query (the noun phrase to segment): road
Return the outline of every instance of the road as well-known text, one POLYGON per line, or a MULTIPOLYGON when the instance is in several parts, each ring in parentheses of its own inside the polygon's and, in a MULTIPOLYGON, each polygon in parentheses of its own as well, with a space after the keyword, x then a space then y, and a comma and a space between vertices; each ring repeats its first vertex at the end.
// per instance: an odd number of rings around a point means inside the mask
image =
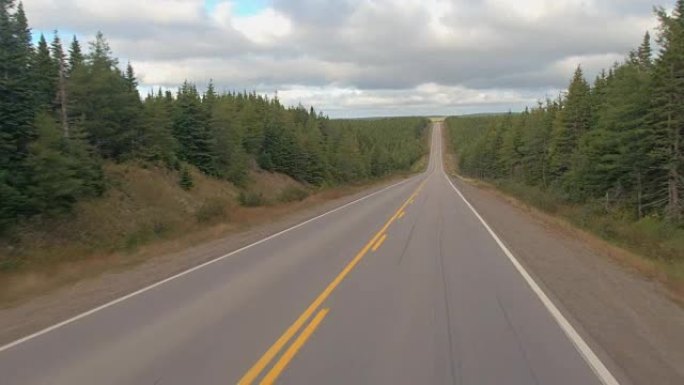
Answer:
POLYGON ((441 125, 433 125, 431 158, 425 172, 230 254, 0 348, 0 381, 3 385, 156 384, 505 384, 617 384, 614 377, 583 339, 449 180, 442 167, 441 125))

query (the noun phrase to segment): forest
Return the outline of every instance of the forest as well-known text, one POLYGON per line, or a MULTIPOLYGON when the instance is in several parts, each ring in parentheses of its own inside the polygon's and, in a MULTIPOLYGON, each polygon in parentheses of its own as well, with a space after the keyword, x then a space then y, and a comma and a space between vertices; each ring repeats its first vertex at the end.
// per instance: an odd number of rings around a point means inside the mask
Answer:
MULTIPOLYGON (((591 84, 586 80, 581 67, 576 69, 567 91, 555 100, 547 100, 521 113, 462 117, 454 117, 447 120, 452 148, 457 154, 458 167, 463 174, 517 187, 528 198, 542 195, 562 204, 581 206, 586 215, 610 217, 622 222, 651 222, 663 224, 672 232, 684 225, 684 60, 684 0, 678 0, 672 13, 656 8, 659 23, 656 53, 653 48, 650 35, 646 33, 639 47, 629 53, 625 60, 600 73, 591 84)), ((603 222, 602 232, 610 233, 612 225, 603 222)))
POLYGON ((193 185, 188 168, 193 167, 214 178, 227 181, 239 187, 248 183, 250 169, 261 169, 285 174, 310 186, 326 186, 371 179, 409 168, 427 152, 426 136, 427 120, 420 118, 334 121, 310 108, 284 106, 278 100, 250 92, 217 92, 212 83, 204 91, 187 81, 174 91, 160 89, 142 97, 132 64, 123 65, 115 58, 102 32, 84 49, 75 36, 67 44, 56 31, 50 43, 42 35, 35 45, 22 3, 1 0, 0 9, 0 233, 27 218, 59 215, 69 211, 79 201, 98 197, 106 193, 109 184, 102 167, 106 163, 140 162, 160 166, 177 171, 179 184, 189 190, 193 185))

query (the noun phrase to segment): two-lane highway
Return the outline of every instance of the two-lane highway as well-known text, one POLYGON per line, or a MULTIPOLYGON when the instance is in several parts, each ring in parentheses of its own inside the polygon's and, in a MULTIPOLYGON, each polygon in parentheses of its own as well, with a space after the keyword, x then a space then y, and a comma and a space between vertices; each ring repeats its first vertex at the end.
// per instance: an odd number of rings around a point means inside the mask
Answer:
POLYGON ((441 125, 433 125, 431 158, 426 172, 237 251, 6 346, 0 348, 0 384, 102 385, 139 384, 394 384, 617 384, 610 372, 445 175, 442 165, 441 125))

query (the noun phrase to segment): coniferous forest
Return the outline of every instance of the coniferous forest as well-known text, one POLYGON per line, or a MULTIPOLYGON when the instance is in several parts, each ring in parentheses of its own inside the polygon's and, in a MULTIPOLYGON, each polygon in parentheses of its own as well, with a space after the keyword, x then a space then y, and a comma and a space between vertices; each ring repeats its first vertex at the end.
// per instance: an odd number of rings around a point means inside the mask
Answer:
MULTIPOLYGON (((564 204, 581 205, 586 215, 615 217, 621 221, 669 223, 672 232, 684 222, 684 0, 678 0, 671 15, 662 8, 655 9, 660 24, 655 49, 650 35, 646 33, 640 45, 623 61, 600 73, 591 83, 586 80, 581 67, 577 68, 566 92, 555 100, 548 100, 519 114, 462 117, 448 118, 449 133, 460 171, 469 176, 530 187, 518 195, 542 194, 564 204)), ((606 223, 601 231, 609 236, 613 230, 606 223)))
POLYGON ((257 168, 282 173, 312 186, 331 185, 380 177, 399 170, 406 170, 427 152, 425 136, 427 120, 420 118, 339 121, 331 120, 311 108, 283 106, 278 99, 247 92, 218 93, 212 83, 202 92, 192 83, 186 82, 175 91, 159 90, 141 98, 133 66, 118 63, 102 33, 84 46, 75 38, 64 42, 56 32, 49 43, 43 35, 34 46, 30 28, 21 3, 10 0, 1 0, 0 5, 0 231, 11 227, 20 220, 38 215, 57 215, 68 211, 78 201, 99 196, 107 191, 107 181, 102 167, 107 162, 146 162, 177 171, 183 188, 193 188, 187 167, 195 167, 205 174, 241 186, 248 182, 249 170, 257 168))

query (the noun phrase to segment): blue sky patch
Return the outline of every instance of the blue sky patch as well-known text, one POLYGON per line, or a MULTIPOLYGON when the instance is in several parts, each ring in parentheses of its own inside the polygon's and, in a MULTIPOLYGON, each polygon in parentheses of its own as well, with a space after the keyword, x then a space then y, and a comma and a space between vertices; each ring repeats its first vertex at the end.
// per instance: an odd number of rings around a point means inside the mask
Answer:
MULTIPOLYGON (((241 16, 246 16, 255 14, 265 8, 268 4, 268 0, 233 0, 235 14, 241 16)), ((225 0, 205 0, 205 8, 208 13, 213 12, 217 5, 225 0)))
MULTIPOLYGON (((31 31, 33 45, 37 45, 41 34, 43 34, 49 45, 54 38, 54 31, 44 31, 33 29, 31 31)), ((60 38, 62 41, 62 45, 67 49, 72 40, 74 35, 76 35, 74 32, 66 30, 60 30, 59 33, 60 38)), ((85 43, 81 42, 82 46, 85 43)))

